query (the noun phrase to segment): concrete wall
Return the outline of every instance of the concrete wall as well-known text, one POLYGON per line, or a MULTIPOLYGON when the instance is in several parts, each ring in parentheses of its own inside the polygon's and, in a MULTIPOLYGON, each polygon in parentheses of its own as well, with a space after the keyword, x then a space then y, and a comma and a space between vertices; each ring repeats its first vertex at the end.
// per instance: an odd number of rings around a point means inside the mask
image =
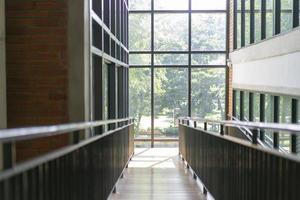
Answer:
POLYGON ((77 122, 86 121, 90 120, 90 100, 89 96, 90 96, 89 90, 90 86, 90 40, 90 35, 89 27, 90 29, 89 1, 77 0, 69 0, 68 7, 68 45, 69 49, 68 53, 69 61, 68 94, 69 98, 68 100, 69 122, 77 122))
MULTIPOLYGON (((68 117, 70 122, 76 122, 89 121, 91 120, 90 87, 91 76, 90 59, 90 8, 89 1, 77 0, 68 0, 68 48, 69 67, 68 82, 68 117)), ((84 133, 83 131, 79 138, 87 137, 89 134, 89 129, 84 133)), ((71 142, 74 137, 70 137, 71 142)))
POLYGON ((298 28, 275 37, 236 51, 230 54, 230 56, 233 66, 233 87, 235 88, 266 92, 287 95, 300 96, 300 81, 299 77, 300 71, 300 29, 298 28))
MULTIPOLYGON (((5 4, 4 0, 0 0, 0 129, 6 127, 6 76, 5 57, 5 4)), ((3 165, 3 161, 2 154, 3 156, 2 150, 2 146, 0 143, 0 169, 1 171, 3 165)))

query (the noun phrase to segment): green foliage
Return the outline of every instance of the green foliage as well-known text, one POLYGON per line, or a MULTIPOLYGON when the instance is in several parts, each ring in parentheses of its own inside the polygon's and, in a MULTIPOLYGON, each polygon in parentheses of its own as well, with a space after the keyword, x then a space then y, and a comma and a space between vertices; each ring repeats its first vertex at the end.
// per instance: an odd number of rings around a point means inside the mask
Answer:
MULTIPOLYGON (((154 65, 162 65, 167 67, 154 69, 154 105, 155 129, 166 136, 177 135, 177 130, 175 120, 180 116, 188 116, 188 68, 175 68, 171 65, 188 65, 188 54, 165 54, 154 54, 154 65)), ((225 88, 225 69, 198 69, 194 68, 192 72, 192 111, 194 116, 205 118, 220 119, 224 116, 225 88)), ((169 50, 188 50, 188 14, 154 14, 154 50, 164 51, 169 50)), ((217 50, 225 50, 226 17, 226 13, 208 14, 200 14, 192 13, 192 50, 199 50, 208 51, 217 50)), ((131 68, 129 73, 130 111, 130 115, 136 119, 136 131, 140 133, 141 120, 143 119, 150 123, 151 109, 151 72, 150 68, 131 68)), ((130 14, 129 23, 129 44, 130 50, 142 51, 151 49, 151 14, 130 14)), ((203 65, 220 65, 225 64, 225 58, 224 54, 196 54, 192 56, 192 64, 203 65)), ((136 65, 149 65, 151 58, 149 54, 130 54, 130 63, 136 65)), ((139 4, 138 0, 131 0, 134 4, 139 4)))

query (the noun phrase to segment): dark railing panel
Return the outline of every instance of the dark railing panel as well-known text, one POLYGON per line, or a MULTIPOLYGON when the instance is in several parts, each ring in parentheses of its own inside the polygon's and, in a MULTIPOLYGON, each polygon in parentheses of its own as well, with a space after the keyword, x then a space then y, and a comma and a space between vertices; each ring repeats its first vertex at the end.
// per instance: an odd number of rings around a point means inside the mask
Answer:
POLYGON ((129 124, 115 130, 104 136, 97 136, 81 143, 62 149, 25 163, 21 164, 16 167, 0 173, 0 199, 5 200, 95 200, 107 199, 122 172, 133 153, 134 148, 133 143, 134 139, 133 134, 133 124, 129 124))
POLYGON ((293 200, 299 199, 300 195, 300 188, 298 183, 300 179, 300 159, 293 155, 283 154, 269 149, 265 149, 256 145, 227 136, 222 136, 180 124, 179 128, 180 139, 179 143, 180 153, 192 168, 210 193, 218 200, 257 200, 261 199, 263 200, 286 199, 293 200))

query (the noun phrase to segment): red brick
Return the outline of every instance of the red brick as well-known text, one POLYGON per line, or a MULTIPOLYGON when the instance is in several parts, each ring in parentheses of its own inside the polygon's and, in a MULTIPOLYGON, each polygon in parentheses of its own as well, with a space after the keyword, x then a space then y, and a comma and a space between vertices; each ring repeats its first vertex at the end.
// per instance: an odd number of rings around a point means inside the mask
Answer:
MULTIPOLYGON (((67 28, 67 0, 11 0, 6 2, 7 40, 7 75, 8 127, 18 127, 66 123, 68 119, 67 101, 68 85, 67 28)), ((64 146, 68 143, 68 135, 57 136, 19 143, 16 145, 17 161, 19 162, 64 146)))

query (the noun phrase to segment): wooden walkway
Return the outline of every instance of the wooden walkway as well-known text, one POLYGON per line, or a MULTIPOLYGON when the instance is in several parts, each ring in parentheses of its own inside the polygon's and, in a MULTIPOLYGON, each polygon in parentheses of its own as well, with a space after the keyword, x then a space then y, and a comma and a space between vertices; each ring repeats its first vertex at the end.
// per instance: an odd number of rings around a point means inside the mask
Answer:
POLYGON ((135 155, 129 165, 128 169, 125 170, 123 179, 120 179, 117 185, 117 192, 110 197, 110 200, 148 200, 152 199, 159 200, 195 200, 197 199, 204 200, 201 191, 196 182, 188 171, 179 157, 177 148, 154 148, 152 149, 135 149, 135 155))

